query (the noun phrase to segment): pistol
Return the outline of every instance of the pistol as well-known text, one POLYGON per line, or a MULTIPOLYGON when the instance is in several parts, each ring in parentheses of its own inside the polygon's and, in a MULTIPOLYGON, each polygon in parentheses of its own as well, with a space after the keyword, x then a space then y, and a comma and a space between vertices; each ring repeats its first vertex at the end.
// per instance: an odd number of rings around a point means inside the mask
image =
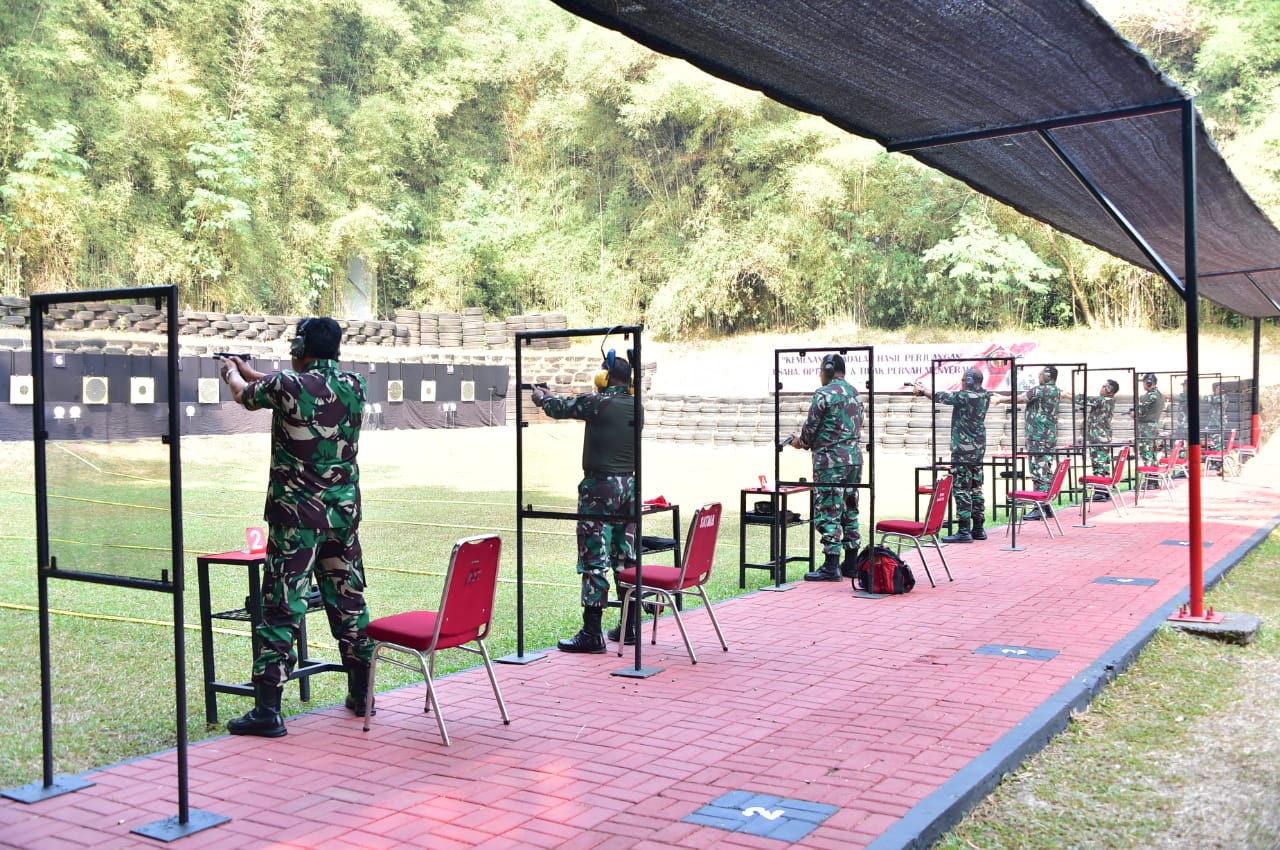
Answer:
POLYGON ((243 361, 250 361, 253 359, 251 354, 247 353, 227 352, 215 352, 211 355, 216 359, 238 358, 243 361))
POLYGON ((549 391, 549 387, 547 383, 543 382, 538 382, 534 383, 521 383, 520 388, 522 390, 529 390, 540 389, 549 391))

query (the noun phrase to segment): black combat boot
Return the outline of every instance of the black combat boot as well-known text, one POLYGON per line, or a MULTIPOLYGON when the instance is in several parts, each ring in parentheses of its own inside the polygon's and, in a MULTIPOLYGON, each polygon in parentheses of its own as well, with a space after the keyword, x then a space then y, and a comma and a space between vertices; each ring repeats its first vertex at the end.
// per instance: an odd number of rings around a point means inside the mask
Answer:
POLYGON ((804 575, 804 581, 821 582, 838 582, 842 580, 840 572, 840 556, 838 552, 832 552, 825 555, 824 562, 818 570, 809 572, 804 575))
POLYGON ((971 521, 972 525, 970 533, 972 540, 979 541, 989 539, 984 527, 985 517, 979 514, 972 517, 971 521))
MULTIPOLYGON (((635 645, 640 626, 639 622, 641 607, 638 599, 633 598, 632 603, 629 607, 627 625, 623 642, 625 646, 635 645)), ((616 643, 622 635, 622 628, 620 624, 607 632, 607 639, 616 643)))
POLYGON ((853 548, 846 548, 844 551, 844 556, 840 566, 840 573, 843 578, 853 578, 857 570, 857 563, 858 547, 856 542, 853 548))
POLYGON ((280 707, 283 687, 266 685, 260 682, 255 682, 255 707, 241 717, 230 720, 227 724, 228 732, 233 735, 250 735, 264 737, 281 737, 288 733, 281 716, 280 707))
POLYGON ((960 519, 958 522, 958 529, 956 533, 942 537, 942 542, 947 543, 971 543, 975 539, 971 533, 971 523, 969 519, 960 519))
POLYGON ((607 650, 601 625, 602 613, 602 608, 596 607, 583 607, 583 627, 574 637, 558 641, 558 649, 565 652, 576 653, 604 654, 607 650))
MULTIPOLYGON (((345 707, 358 717, 364 717, 368 703, 369 663, 357 661, 347 663, 348 693, 345 702, 345 707)), ((376 715, 376 706, 371 713, 376 715)))

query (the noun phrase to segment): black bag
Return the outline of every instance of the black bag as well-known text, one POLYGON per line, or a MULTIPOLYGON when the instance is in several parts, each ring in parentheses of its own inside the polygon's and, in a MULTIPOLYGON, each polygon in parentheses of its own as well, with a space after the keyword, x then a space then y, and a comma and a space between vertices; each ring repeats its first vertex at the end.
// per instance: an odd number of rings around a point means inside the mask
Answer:
POLYGON ((859 553, 855 562, 855 573, 853 579, 853 590, 881 594, 903 594, 911 591, 915 585, 914 576, 910 569, 895 552, 883 546, 868 546, 859 553))
MULTIPOLYGON (((775 507, 773 501, 758 501, 754 503, 754 515, 761 517, 772 517, 775 512, 775 507)), ((800 515, 793 511, 787 511, 783 521, 789 524, 799 523, 800 519, 800 515)))

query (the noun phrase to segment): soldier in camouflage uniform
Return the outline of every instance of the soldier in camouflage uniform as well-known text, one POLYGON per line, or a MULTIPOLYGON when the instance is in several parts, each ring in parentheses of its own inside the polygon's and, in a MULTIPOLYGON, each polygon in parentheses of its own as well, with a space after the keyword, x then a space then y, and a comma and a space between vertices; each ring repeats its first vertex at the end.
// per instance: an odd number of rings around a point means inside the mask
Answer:
MULTIPOLYGON (((1223 445, 1224 413, 1226 400, 1220 385, 1216 385, 1213 394, 1203 396, 1199 399, 1204 406, 1201 410, 1208 410, 1201 423, 1201 448, 1213 450, 1220 449, 1223 445)), ((1187 439, 1189 418, 1188 405, 1187 380, 1182 381, 1182 392, 1175 397, 1178 413, 1178 429, 1175 436, 1181 439, 1187 439)))
POLYGON ((983 375, 978 369, 966 369, 963 378, 963 389, 959 391, 942 391, 932 395, 922 383, 912 384, 915 392, 931 398, 934 402, 952 407, 951 452, 952 491, 958 528, 956 532, 943 538, 946 543, 965 543, 987 539, 985 528, 985 505, 983 493, 983 464, 986 447, 986 417, 993 395, 983 388, 983 375))
POLYGON ((347 707, 360 717, 369 709, 368 674, 374 647, 366 632, 370 616, 363 595, 365 580, 358 529, 361 513, 357 452, 367 387, 363 376, 339 370, 337 360, 342 331, 330 317, 300 320, 291 348, 292 368, 265 375, 236 358, 227 358, 222 371, 236 401, 249 410, 269 409, 273 412, 269 485, 264 516, 269 528, 262 584, 262 621, 256 631, 262 648, 253 666, 255 708, 227 724, 229 733, 273 737, 288 734, 279 711, 282 688, 298 661, 294 648, 307 607, 306 598, 312 579, 317 583, 348 677, 347 707))
POLYGON ((822 387, 814 392, 808 414, 799 434, 791 436, 791 446, 812 451, 814 491, 814 526, 819 532, 825 558, 820 568, 805 575, 805 581, 840 581, 842 572, 849 577, 853 575, 860 539, 858 519, 858 490, 863 462, 860 443, 864 418, 864 405, 856 388, 845 381, 846 364, 842 356, 835 353, 824 356, 820 370, 822 387))
MULTIPOLYGON (((1090 453, 1093 475, 1103 477, 1110 476, 1112 469, 1112 459, 1110 446, 1115 399, 1119 386, 1117 382, 1109 379, 1103 383, 1098 395, 1075 394, 1074 403, 1084 408, 1086 416, 1086 442, 1090 447, 1090 453)), ((1105 501, 1110 499, 1110 494, 1103 490, 1094 490, 1093 501, 1105 501)))
MULTIPOLYGON (((1061 393, 1055 382, 1058 372, 1055 366, 1050 365, 1042 368, 1038 375, 1037 384, 1023 393, 1022 397, 1026 404, 1025 421, 1025 437, 1033 489, 1039 491, 1047 491, 1052 482, 1057 435, 1057 423, 1060 397, 1061 393)), ((1040 509, 1034 508, 1024 515, 1024 519, 1037 520, 1041 518, 1040 509)), ((993 400, 997 404, 1007 404, 1010 400, 1006 396, 993 400)), ((1047 515, 1053 515, 1051 507, 1047 515)))
MULTIPOLYGON (((1160 435, 1160 419, 1166 403, 1165 397, 1158 388, 1156 374, 1147 372, 1143 377, 1144 392, 1139 397, 1135 406, 1136 414, 1136 427, 1139 455, 1142 465, 1153 466, 1157 461, 1157 441, 1160 435)), ((1157 482, 1147 482, 1154 485, 1159 486, 1157 482)))
MULTIPOLYGON (((633 516, 636 508, 635 476, 636 460, 635 445, 636 429, 641 427, 642 413, 630 392, 632 369, 627 361, 620 358, 606 364, 603 390, 570 398, 561 398, 538 386, 532 392, 533 403, 554 419, 582 419, 585 423, 582 462, 584 476, 578 488, 578 514, 593 516, 633 516)), ((580 519, 577 525, 578 557, 576 568, 581 577, 582 628, 574 637, 558 641, 559 650, 574 653, 605 653, 606 645, 601 623, 603 609, 608 600, 611 569, 615 572, 636 565, 636 529, 634 523, 589 519, 580 519)), ((640 606, 634 604, 624 639, 632 643, 636 635, 640 606)))

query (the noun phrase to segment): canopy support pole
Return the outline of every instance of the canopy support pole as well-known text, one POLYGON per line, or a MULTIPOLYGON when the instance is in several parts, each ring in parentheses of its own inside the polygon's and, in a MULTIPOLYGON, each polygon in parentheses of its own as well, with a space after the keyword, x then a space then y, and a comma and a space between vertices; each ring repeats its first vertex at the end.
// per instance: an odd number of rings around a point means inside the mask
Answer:
MULTIPOLYGON (((1199 335, 1197 220, 1196 120, 1193 99, 1187 98, 1182 107, 1182 135, 1184 218, 1184 265, 1188 398, 1199 398, 1199 335)), ((1201 446, 1199 404, 1188 404, 1187 408, 1188 428, 1188 444, 1187 451, 1189 476, 1190 618, 1205 619, 1203 565, 1201 446)))

